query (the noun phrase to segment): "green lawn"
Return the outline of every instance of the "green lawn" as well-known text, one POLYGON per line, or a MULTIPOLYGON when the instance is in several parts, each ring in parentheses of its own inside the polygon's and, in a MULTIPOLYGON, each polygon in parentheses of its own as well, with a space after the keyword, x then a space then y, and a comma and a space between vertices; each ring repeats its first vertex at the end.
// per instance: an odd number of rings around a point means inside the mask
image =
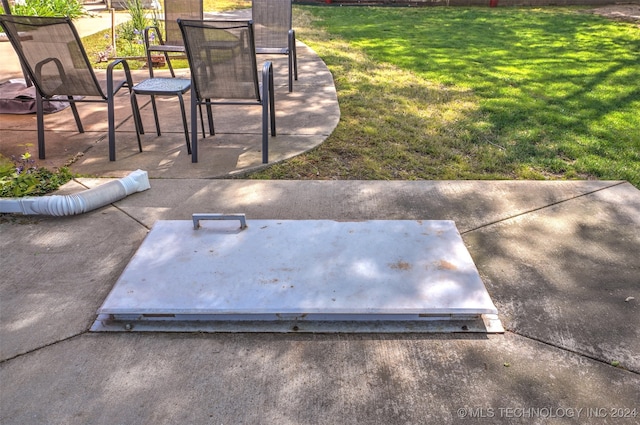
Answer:
POLYGON ((433 7, 425 8, 329 7, 297 6, 295 12, 296 37, 314 49, 328 65, 335 79, 342 116, 336 131, 319 148, 258 173, 253 178, 334 179, 624 179, 640 188, 640 29, 636 24, 612 22, 574 8, 463 8, 433 7))

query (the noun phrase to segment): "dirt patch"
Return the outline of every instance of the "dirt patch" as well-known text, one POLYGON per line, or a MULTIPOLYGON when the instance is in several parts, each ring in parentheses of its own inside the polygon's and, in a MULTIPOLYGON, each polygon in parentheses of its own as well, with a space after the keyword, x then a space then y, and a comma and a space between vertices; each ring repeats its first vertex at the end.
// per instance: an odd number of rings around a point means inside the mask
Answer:
POLYGON ((626 4, 624 5, 613 5, 600 7, 593 9, 587 10, 584 12, 600 15, 615 20, 629 22, 635 22, 639 28, 640 26, 640 5, 626 4))

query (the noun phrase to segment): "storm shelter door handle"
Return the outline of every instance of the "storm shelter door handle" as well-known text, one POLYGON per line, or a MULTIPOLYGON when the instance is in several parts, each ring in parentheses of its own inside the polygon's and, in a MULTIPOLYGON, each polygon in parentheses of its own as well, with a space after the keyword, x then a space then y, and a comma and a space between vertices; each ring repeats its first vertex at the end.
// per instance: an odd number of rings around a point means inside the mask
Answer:
POLYGON ((200 227, 200 220, 240 220, 240 229, 244 229, 247 227, 246 222, 246 217, 244 213, 228 214, 206 213, 198 213, 192 215, 194 230, 198 230, 200 227))

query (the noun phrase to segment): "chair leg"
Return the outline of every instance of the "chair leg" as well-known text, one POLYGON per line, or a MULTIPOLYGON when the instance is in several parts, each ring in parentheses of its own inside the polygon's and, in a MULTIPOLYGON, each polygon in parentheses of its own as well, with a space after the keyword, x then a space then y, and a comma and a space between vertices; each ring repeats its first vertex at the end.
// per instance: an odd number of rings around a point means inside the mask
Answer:
POLYGON ((38 145, 39 159, 45 159, 45 151, 44 128, 44 117, 43 119, 44 112, 43 103, 43 99, 39 92, 36 92, 36 105, 37 121, 38 145))
POLYGON ((293 46, 293 55, 294 73, 294 78, 297 82, 298 78, 297 57, 297 55, 295 41, 294 39, 293 46))
MULTIPOLYGON (((269 116, 270 108, 273 113, 272 105, 273 101, 273 70, 271 62, 266 62, 263 67, 262 72, 262 91, 261 95, 262 111, 262 163, 267 164, 269 159, 268 152, 268 141, 269 133, 268 133, 270 117, 269 116)), ((272 134, 275 135, 275 121, 272 113, 271 122, 271 126, 272 134)))
POLYGON ((293 92, 293 80, 298 80, 297 65, 297 58, 295 40, 295 31, 290 29, 288 36, 288 53, 289 87, 289 92, 293 92))
POLYGON ((292 54, 291 50, 289 50, 288 57, 288 74, 289 92, 293 92, 293 61, 292 54))
POLYGON ((269 116, 268 109, 269 96, 263 96, 262 103, 262 163, 267 164, 268 162, 268 122, 269 116))
POLYGON ((183 97, 181 93, 177 93, 177 95, 179 99, 182 117, 187 149, 188 154, 192 154, 191 148, 191 144, 190 144, 188 128, 187 122, 184 102, 183 97))
POLYGON ((151 99, 152 106, 155 122, 157 135, 161 137, 161 134, 158 116, 157 108, 156 104, 155 97, 154 95, 150 95, 151 99))
POLYGON ((133 116, 136 132, 137 140, 140 152, 142 152, 141 138, 139 134, 143 134, 142 125, 139 109, 136 96, 134 92, 130 92, 130 99, 132 108, 133 116))
POLYGON ((116 161, 115 136, 115 126, 114 95, 110 95, 108 99, 108 137, 109 153, 109 157, 110 161, 116 161))
POLYGON ((145 134, 144 127, 142 121, 140 112, 140 108, 137 100, 137 96, 133 90, 129 90, 134 121, 136 125, 136 130, 141 134, 145 134))
POLYGON ((273 73, 271 70, 269 77, 269 99, 271 126, 271 135, 275 137, 276 135, 276 128, 275 105, 275 95, 274 80, 273 73))
POLYGON ((202 129, 203 134, 203 138, 206 138, 206 134, 205 130, 204 121, 202 110, 202 104, 198 105, 199 112, 202 129))
MULTIPOLYGON (((210 135, 215 135, 214 125, 212 112, 212 108, 210 103, 207 103, 206 106, 209 128, 210 135)), ((211 100, 206 98, 207 102, 211 100)))
POLYGON ((79 134, 80 133, 84 133, 84 131, 77 108, 74 101, 73 100, 73 96, 68 96, 70 106, 75 119, 79 134))
POLYGON ((191 136, 192 140, 191 147, 192 163, 198 163, 197 152, 197 140, 198 136, 197 121, 197 105, 196 92, 192 83, 191 92, 191 136))
POLYGON ((175 78, 175 73, 171 63, 170 56, 167 52, 164 52, 165 60, 167 64, 170 71, 170 74, 172 78, 175 78))
MULTIPOLYGON (((213 119, 211 106, 208 103, 206 106, 207 111, 207 115, 209 127, 209 131, 211 136, 215 135, 214 123, 213 119)), ((206 138, 205 122, 204 121, 202 109, 202 104, 198 105, 201 124, 203 134, 203 138, 206 138)), ((209 99, 206 100, 209 101, 209 99)))

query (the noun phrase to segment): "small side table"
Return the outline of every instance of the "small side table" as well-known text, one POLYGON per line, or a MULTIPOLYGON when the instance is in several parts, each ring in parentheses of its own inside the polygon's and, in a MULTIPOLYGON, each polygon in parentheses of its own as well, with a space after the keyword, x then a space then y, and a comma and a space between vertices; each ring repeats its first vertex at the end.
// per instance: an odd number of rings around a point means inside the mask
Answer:
MULTIPOLYGON (((155 100, 155 96, 177 96, 179 100, 181 111, 186 142, 188 154, 191 154, 191 146, 189 136, 184 103, 183 94, 190 90, 191 84, 191 79, 173 78, 158 78, 154 77, 142 81, 131 88, 136 95, 150 95, 153 109, 157 133, 159 137, 161 134, 156 104, 155 100)), ((142 134, 142 123, 140 123, 140 129, 142 134)))

